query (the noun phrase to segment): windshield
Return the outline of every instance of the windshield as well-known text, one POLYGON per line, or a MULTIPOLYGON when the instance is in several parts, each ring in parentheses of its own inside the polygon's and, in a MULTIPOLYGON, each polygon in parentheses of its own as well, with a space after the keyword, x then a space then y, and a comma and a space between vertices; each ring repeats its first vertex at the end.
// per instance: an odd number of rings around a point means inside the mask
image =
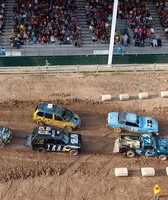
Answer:
POLYGON ((69 142, 69 134, 64 133, 63 136, 63 140, 64 144, 68 144, 69 142))
POLYGON ((118 117, 119 119, 119 123, 124 124, 125 124, 126 120, 126 113, 119 113, 118 117))
POLYGON ((66 121, 70 121, 72 117, 72 112, 68 110, 64 110, 63 114, 62 115, 63 119, 66 121))

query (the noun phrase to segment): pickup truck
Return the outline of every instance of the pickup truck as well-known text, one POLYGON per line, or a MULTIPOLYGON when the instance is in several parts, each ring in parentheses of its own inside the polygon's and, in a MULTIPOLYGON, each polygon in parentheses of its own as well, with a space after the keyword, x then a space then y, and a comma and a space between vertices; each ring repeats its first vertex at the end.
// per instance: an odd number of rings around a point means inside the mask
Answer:
POLYGON ((118 153, 117 152, 126 154, 127 157, 130 158, 134 157, 137 154, 152 157, 159 157, 160 160, 166 160, 168 157, 168 139, 164 138, 159 138, 161 137, 154 136, 150 133, 146 133, 148 134, 143 134, 139 136, 135 135, 131 135, 121 134, 115 142, 113 152, 116 153, 118 153))

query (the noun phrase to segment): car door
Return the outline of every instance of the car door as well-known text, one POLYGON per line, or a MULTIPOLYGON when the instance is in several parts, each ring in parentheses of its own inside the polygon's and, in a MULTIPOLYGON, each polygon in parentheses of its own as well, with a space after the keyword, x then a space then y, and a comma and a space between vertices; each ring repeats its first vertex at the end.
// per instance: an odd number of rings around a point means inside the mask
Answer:
POLYGON ((147 156, 151 157, 152 156, 156 156, 157 154, 157 153, 154 148, 155 147, 149 146, 145 146, 143 150, 144 155, 147 156))
POLYGON ((55 151, 53 152, 57 151, 60 152, 58 151, 62 151, 62 150, 64 146, 64 145, 61 140, 53 139, 48 139, 47 142, 47 151, 55 151))
POLYGON ((53 122, 53 114, 48 113, 44 113, 44 120, 45 124, 47 124, 51 125, 53 122))
POLYGON ((63 118, 58 115, 54 115, 53 125, 54 124, 56 126, 61 127, 59 128, 64 128, 65 127, 65 123, 63 119, 63 118))

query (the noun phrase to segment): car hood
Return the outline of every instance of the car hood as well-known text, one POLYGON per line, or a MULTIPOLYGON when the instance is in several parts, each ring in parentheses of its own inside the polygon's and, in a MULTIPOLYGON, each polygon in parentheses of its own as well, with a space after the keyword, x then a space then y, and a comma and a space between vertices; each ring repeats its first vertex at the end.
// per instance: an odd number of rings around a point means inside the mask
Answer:
POLYGON ((113 126, 118 125, 118 117, 119 113, 117 112, 111 112, 109 113, 108 114, 108 125, 109 127, 113 126))
POLYGON ((70 123, 72 123, 75 127, 79 127, 81 123, 81 120, 79 116, 75 113, 73 113, 71 120, 70 118, 70 123))
POLYGON ((142 125, 142 127, 149 130, 149 132, 158 133, 158 123, 155 119, 147 117, 141 117, 142 125), (150 122, 152 123, 149 123, 150 122))
POLYGON ((82 138, 80 134, 72 133, 69 135, 69 144, 73 146, 78 146, 80 149, 82 145, 82 138))
POLYGON ((160 153, 166 153, 168 156, 168 139, 166 138, 158 138, 157 136, 156 141, 158 151, 160 151, 160 153))

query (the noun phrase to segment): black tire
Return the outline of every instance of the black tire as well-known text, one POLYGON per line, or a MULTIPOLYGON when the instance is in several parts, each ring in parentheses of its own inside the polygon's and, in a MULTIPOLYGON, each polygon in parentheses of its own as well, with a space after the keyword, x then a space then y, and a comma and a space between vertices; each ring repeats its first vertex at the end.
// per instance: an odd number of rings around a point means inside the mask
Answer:
POLYGON ((129 150, 128 152, 127 150, 126 156, 129 158, 133 158, 135 156, 135 152, 131 150, 129 150))
POLYGON ((77 156, 79 154, 78 150, 73 149, 71 150, 70 151, 70 155, 73 156, 77 156))
POLYGON ((37 122, 38 126, 44 126, 45 122, 44 122, 40 120, 38 121, 37 122))
POLYGON ((46 151, 46 149, 42 147, 41 147, 36 150, 40 153, 45 153, 46 151))
POLYGON ((113 129, 114 132, 119 134, 120 133, 122 132, 122 129, 118 127, 114 128, 113 129))
POLYGON ((4 148, 5 144, 1 141, 0 142, 0 148, 4 148))
POLYGON ((163 161, 167 160, 167 156, 166 155, 162 155, 162 153, 159 157, 160 160, 163 161))
POLYGON ((66 126, 64 129, 65 132, 72 132, 73 128, 69 126, 66 126))

